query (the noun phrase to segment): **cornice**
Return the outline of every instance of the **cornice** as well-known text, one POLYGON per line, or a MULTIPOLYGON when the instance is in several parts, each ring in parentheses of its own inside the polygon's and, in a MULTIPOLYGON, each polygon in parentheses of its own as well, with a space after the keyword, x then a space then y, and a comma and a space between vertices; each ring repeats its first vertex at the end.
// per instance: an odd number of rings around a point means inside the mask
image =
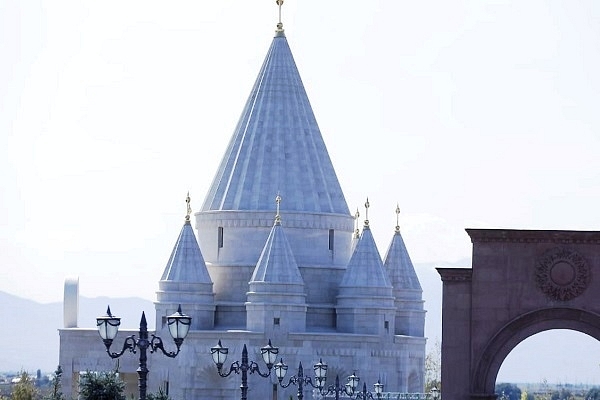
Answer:
POLYGON ((531 243, 546 243, 569 244, 600 244, 600 231, 580 231, 558 230, 526 230, 504 229, 465 229, 471 238, 472 243, 491 242, 531 243))

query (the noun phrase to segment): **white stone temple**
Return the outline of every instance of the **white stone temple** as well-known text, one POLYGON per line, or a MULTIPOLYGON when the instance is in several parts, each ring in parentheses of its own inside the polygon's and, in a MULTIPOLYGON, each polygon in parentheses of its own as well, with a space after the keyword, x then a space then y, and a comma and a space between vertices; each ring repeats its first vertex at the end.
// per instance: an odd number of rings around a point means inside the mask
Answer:
MULTIPOLYGON (((174 348, 165 324, 167 315, 174 313, 180 303, 184 313, 192 317, 192 328, 176 358, 168 358, 160 354, 148 354, 148 392, 155 392, 162 386, 173 399, 234 399, 240 396, 240 375, 219 377, 209 351, 219 340, 230 349, 226 366, 241 358, 243 344, 247 345, 250 359, 266 369, 258 350, 270 340, 289 367, 288 376, 296 374, 299 363, 303 363, 305 375, 313 376, 312 365, 321 360, 328 365, 327 384, 333 384, 337 374, 343 384, 347 376, 355 372, 371 391, 379 379, 387 392, 423 392, 426 339, 424 335, 425 313, 421 287, 401 235, 396 213, 396 228, 384 259, 380 255, 369 227, 367 199, 364 224, 359 224, 348 208, 280 22, 261 69, 201 209, 192 216, 189 211, 162 276, 158 278, 156 302, 156 328, 149 331, 163 338, 167 349, 174 348)), ((64 372, 63 390, 67 398, 76 396, 78 376, 83 372, 114 369, 117 362, 109 357, 96 330, 77 328, 77 281, 69 279, 65 287, 65 326, 60 331, 60 364, 64 372)), ((248 400, 296 398, 297 387, 280 388, 273 373, 268 379, 250 373, 248 400)), ((137 356, 126 354, 118 360, 120 375, 128 382, 128 393, 137 393, 137 356)), ((120 331, 111 350, 119 351, 126 336, 138 332, 120 331)), ((306 384, 305 399, 321 398, 306 384)))

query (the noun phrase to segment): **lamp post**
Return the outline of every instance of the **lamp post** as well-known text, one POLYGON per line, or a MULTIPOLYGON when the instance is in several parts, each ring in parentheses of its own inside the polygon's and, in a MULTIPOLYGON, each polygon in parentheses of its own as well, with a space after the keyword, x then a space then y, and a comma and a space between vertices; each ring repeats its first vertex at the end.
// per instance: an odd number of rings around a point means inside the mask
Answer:
POLYGON ((335 384, 331 385, 324 389, 320 389, 320 394, 324 397, 329 394, 335 393, 335 400, 339 400, 340 393, 343 393, 348 396, 352 396, 357 388, 360 378, 354 373, 347 378, 347 383, 341 387, 339 381, 339 376, 336 375, 335 384))
POLYGON ((108 355, 114 359, 123 355, 127 349, 134 354, 138 348, 140 352, 139 358, 138 377, 139 399, 146 400, 147 378, 148 371, 147 366, 147 349, 149 348, 151 354, 160 349, 167 357, 174 358, 180 353, 180 347, 190 328, 191 318, 181 312, 181 306, 179 305, 177 312, 167 317, 168 328, 177 348, 177 352, 168 352, 164 349, 163 342, 161 338, 153 334, 150 340, 148 338, 147 324, 144 311, 142 314, 139 330, 139 337, 132 335, 126 337, 121 352, 111 352, 110 348, 114 339, 117 335, 120 324, 120 318, 112 315, 109 306, 107 309, 107 315, 97 318, 97 328, 106 348, 108 355))
POLYGON ((234 361, 231 365, 228 372, 224 373, 222 370, 228 354, 229 349, 221 345, 220 339, 217 345, 211 348, 211 353, 213 360, 216 365, 218 373, 221 377, 228 377, 233 371, 237 374, 241 373, 242 377, 242 383, 240 387, 241 391, 241 400, 247 400, 247 394, 248 388, 247 379, 247 375, 256 372, 262 377, 269 377, 277 356, 280 349, 271 345, 270 339, 268 345, 261 348, 261 354, 268 369, 267 373, 261 372, 258 364, 253 361, 249 361, 247 348, 244 343, 241 361, 234 361))
MULTIPOLYGON (((369 400, 367 399, 375 400, 373 393, 367 391, 366 384, 367 383, 363 383, 363 387, 362 391, 357 393, 356 395, 356 399, 359 400, 369 400)), ((375 395, 377 399, 381 399, 381 398, 383 391, 383 387, 384 385, 380 383, 379 379, 378 382, 374 384, 374 389, 375 395)))
POLYGON ((327 367, 321 360, 313 366, 314 370, 316 383, 314 383, 310 377, 304 375, 302 363, 300 361, 297 374, 289 378, 287 383, 283 384, 282 382, 287 372, 288 366, 284 364, 282 358, 280 362, 274 365, 275 373, 281 387, 286 388, 293 384, 298 386, 298 400, 303 400, 303 388, 305 384, 317 389, 321 390, 325 383, 327 367))

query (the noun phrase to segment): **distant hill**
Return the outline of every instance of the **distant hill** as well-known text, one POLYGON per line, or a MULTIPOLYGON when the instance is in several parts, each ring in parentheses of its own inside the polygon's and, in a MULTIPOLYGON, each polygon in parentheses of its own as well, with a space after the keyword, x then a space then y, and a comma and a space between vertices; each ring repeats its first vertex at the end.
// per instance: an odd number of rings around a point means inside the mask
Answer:
MULTIPOLYGON (((0 321, 4 321, 0 330, 0 371, 7 372, 25 370, 34 373, 38 368, 45 372, 53 372, 58 364, 59 344, 59 338, 58 329, 63 327, 63 306, 62 302, 49 303, 43 304, 0 291, 0 321)), ((122 318, 122 328, 138 328, 142 311, 145 311, 149 328, 153 328, 155 319, 154 306, 151 301, 138 298, 130 298, 110 299, 106 297, 90 298, 80 297, 79 310, 79 327, 95 329, 95 318, 104 314, 109 303, 112 313, 122 318)), ((104 346, 99 337, 98 346, 104 346)))

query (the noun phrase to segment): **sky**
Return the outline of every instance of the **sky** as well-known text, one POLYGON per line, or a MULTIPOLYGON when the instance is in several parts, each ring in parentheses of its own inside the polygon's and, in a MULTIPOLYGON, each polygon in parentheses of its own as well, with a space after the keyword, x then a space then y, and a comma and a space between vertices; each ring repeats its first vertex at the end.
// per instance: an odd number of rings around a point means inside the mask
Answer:
MULTIPOLYGON (((469 268, 471 244, 464 228, 597 230, 600 225, 600 157, 600 73, 600 3, 592 1, 372 1, 367 2, 286 0, 281 13, 286 34, 350 209, 364 213, 364 200, 369 197, 371 230, 383 255, 392 237, 398 203, 403 237, 415 263, 451 263, 469 268)), ((199 210, 272 39, 278 16, 275 1, 69 1, 1 0, 0 13, 0 290, 42 302, 62 301, 64 278, 79 276, 81 295, 154 298, 158 281, 184 221, 186 192, 190 191, 192 209, 199 210)))

